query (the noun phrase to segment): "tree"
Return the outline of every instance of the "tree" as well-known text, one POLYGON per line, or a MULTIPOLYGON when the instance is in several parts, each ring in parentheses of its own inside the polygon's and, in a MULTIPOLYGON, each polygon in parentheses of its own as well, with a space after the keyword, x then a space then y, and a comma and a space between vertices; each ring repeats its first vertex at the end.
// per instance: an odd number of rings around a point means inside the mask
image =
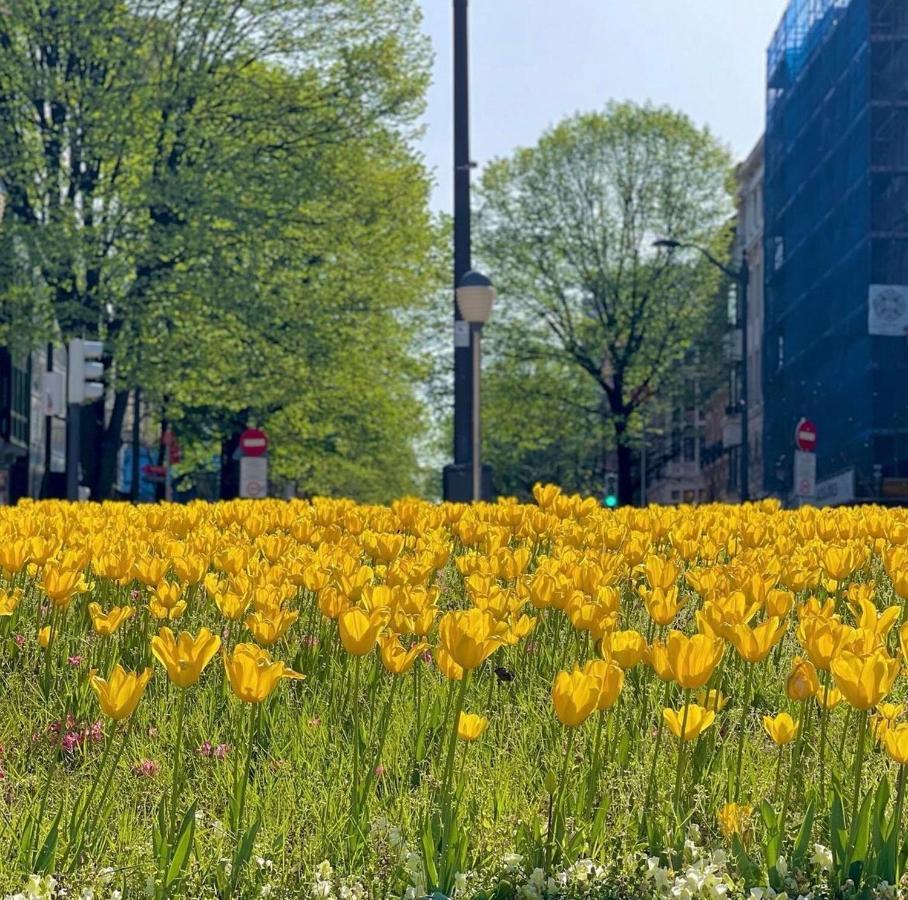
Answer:
POLYGON ((604 113, 576 114, 544 134, 536 146, 490 164, 482 178, 478 222, 480 253, 501 294, 500 340, 524 360, 552 360, 578 368, 601 391, 603 415, 613 432, 621 503, 633 501, 633 417, 650 398, 664 388, 706 319, 719 275, 695 253, 664 253, 651 246, 660 236, 703 245, 721 254, 730 209, 730 156, 708 131, 697 129, 686 116, 667 109, 611 103, 604 113))
MULTIPOLYGON (((429 234, 426 175, 407 145, 427 84, 427 59, 414 0, 159 0, 39 0, 7 6, 0 15, 0 174, 8 202, 4 236, 17 248, 18 286, 37 279, 63 336, 102 337, 110 398, 92 408, 84 435, 101 450, 88 458, 88 479, 95 497, 109 496, 129 389, 135 386, 200 436, 215 440, 245 417, 273 415, 308 386, 311 366, 342 363, 337 346, 362 335, 419 296, 426 279, 421 269, 429 234), (383 236, 375 245, 398 253, 382 261, 352 242, 366 233, 383 236), (337 326, 345 313, 358 319, 355 329, 337 326)), ((21 292, 4 291, 0 322, 39 317, 21 310, 21 292)))

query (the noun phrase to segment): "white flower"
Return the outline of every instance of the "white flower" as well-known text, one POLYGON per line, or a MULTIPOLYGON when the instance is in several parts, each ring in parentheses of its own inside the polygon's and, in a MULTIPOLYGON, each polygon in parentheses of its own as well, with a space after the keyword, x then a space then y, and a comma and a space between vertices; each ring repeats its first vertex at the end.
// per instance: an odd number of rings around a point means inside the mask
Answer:
POLYGON ((112 867, 103 867, 98 873, 98 878, 102 883, 106 884, 113 880, 115 873, 115 869, 112 867))
POLYGON ((462 892, 466 890, 467 886, 467 877, 465 873, 457 872, 454 877, 455 891, 462 892))
POLYGON ((331 879, 333 875, 333 868, 328 860, 324 860, 316 867, 316 878, 320 881, 326 881, 331 879))
POLYGON ((313 886, 313 896, 322 900, 326 900, 333 896, 333 889, 330 881, 317 880, 313 886))
POLYGON ((122 892, 118 889, 114 889, 110 895, 110 900, 122 900, 122 892))
POLYGON ((263 898, 267 898, 271 896, 273 889, 272 885, 269 883, 265 883, 260 889, 259 896, 263 898))
POLYGON ((95 895, 93 890, 87 887, 83 888, 79 896, 79 900, 94 900, 95 895))
POLYGON ((417 888, 414 885, 408 886, 404 893, 404 900, 416 900, 417 896, 417 888))
POLYGON ((779 856, 775 866, 776 870, 780 876, 784 879, 788 872, 788 867, 786 858, 783 856, 779 856))
POLYGON ((824 871, 831 870, 833 863, 832 850, 821 844, 815 843, 813 846, 813 854, 811 858, 811 863, 824 871))
POLYGON ((658 857, 654 856, 647 858, 647 868, 646 877, 652 880, 656 889, 661 892, 667 890, 671 884, 671 880, 669 876, 669 870, 660 866, 658 857))
POLYGON ((521 868, 523 864, 523 856, 516 853, 506 853, 502 858, 502 863, 506 871, 512 871, 521 868))

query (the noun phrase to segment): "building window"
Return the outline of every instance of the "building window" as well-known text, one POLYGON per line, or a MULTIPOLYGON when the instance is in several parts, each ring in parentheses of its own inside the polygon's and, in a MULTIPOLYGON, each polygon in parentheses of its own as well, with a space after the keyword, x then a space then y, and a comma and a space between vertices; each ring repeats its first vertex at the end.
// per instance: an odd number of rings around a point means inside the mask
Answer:
POLYGON ((784 342, 784 335, 779 334, 777 340, 777 370, 781 370, 784 365, 784 355, 785 351, 784 342))
POLYGON ((679 502, 681 494, 679 490, 671 490, 671 500, 674 502, 679 502))
POLYGON ((683 458, 685 462, 694 462, 696 458, 696 445, 694 437, 685 437, 683 440, 683 458))

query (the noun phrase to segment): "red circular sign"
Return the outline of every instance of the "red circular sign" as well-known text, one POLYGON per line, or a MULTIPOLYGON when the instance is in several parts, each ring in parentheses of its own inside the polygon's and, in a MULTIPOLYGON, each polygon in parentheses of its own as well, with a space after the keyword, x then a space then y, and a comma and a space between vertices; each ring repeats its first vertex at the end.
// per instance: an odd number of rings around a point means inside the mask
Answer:
POLYGON ((813 422, 805 418, 801 418, 796 426, 795 433, 795 442, 797 449, 806 452, 812 452, 816 450, 817 440, 817 429, 813 422))
POLYGON ((255 428, 248 428, 240 435, 240 448, 244 456, 251 457, 259 457, 266 454, 268 447, 267 435, 262 430, 255 428))

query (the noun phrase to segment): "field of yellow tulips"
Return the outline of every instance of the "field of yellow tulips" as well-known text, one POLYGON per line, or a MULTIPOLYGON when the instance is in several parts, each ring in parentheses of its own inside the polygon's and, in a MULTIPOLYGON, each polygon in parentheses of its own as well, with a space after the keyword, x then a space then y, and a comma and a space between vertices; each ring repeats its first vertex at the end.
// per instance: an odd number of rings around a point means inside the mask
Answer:
POLYGON ((384 508, 337 500, 170 505, 27 503, 0 512, 0 896, 11 898, 253 897, 364 900, 368 897, 552 898, 895 898, 908 896, 908 843, 903 825, 908 742, 905 663, 908 652, 908 511, 870 507, 782 511, 772 500, 750 505, 605 510, 596 502, 537 485, 534 504, 435 505, 407 498, 384 508))

